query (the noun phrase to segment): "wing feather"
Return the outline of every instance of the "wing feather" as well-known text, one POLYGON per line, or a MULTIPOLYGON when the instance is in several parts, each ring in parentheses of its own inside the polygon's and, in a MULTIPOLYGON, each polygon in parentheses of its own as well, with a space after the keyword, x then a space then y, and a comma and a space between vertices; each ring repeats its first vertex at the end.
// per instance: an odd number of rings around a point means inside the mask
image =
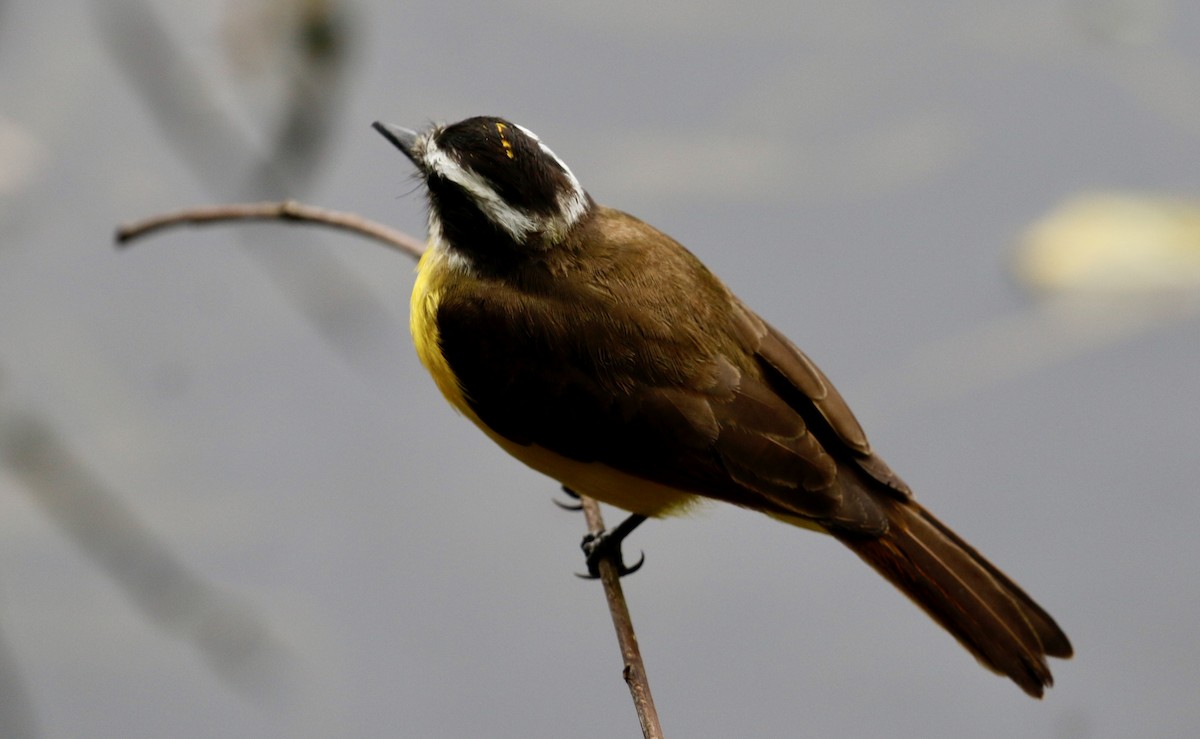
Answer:
POLYGON ((541 280, 535 271, 516 279, 452 281, 441 295, 436 316, 440 347, 474 413, 489 429, 517 445, 536 445, 578 462, 594 462, 674 488, 774 514, 831 522, 850 530, 878 532, 887 524, 864 490, 856 469, 901 491, 908 490, 872 453, 860 426, 835 389, 799 349, 744 306, 684 248, 634 219, 623 218, 619 227, 582 237, 598 252, 587 259, 544 267, 561 272, 582 265, 604 272, 575 280, 541 280), (672 279, 650 284, 647 276, 666 272, 672 279), (604 248, 621 253, 606 259, 604 248), (621 243, 605 243, 614 233, 621 243))

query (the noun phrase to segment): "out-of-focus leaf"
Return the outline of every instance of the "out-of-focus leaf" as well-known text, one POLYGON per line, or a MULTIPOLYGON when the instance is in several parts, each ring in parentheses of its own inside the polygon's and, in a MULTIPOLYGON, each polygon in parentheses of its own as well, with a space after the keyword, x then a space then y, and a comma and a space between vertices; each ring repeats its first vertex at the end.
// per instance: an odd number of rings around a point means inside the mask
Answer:
POLYGON ((1076 196, 1033 224, 1025 234, 1017 254, 1015 272, 1022 283, 1037 290, 1060 292, 1075 291, 1099 291, 1128 293, 1200 288, 1200 198, 1192 200, 1131 194, 1094 193, 1076 196))

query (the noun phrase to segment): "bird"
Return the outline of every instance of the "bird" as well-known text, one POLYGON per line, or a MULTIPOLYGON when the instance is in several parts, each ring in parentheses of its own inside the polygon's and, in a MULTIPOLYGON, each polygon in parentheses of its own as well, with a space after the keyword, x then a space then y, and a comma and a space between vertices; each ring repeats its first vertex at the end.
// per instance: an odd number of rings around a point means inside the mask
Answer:
POLYGON ((819 368, 783 334, 756 314, 682 244, 631 214, 596 203, 567 164, 530 130, 501 117, 479 116, 417 130, 376 121, 372 126, 410 160, 427 195, 428 241, 412 290, 410 327, 417 353, 443 396, 507 453, 573 491, 631 512, 612 533, 616 543, 646 518, 681 514, 710 499, 730 503, 796 526, 831 535, 882 575, 959 641, 980 663, 1039 699, 1053 680, 1046 657, 1069 658, 1074 651, 1066 635, 1050 615, 999 569, 918 503, 909 487, 873 450, 847 403, 819 368))

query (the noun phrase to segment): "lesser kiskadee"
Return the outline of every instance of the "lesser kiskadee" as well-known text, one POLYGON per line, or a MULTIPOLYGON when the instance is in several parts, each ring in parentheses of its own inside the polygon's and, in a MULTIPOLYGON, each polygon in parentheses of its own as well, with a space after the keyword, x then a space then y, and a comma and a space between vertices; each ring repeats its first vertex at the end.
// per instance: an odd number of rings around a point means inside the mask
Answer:
POLYGON ((915 501, 907 485, 873 452, 851 410, 820 370, 782 334, 757 316, 681 244, 631 215, 595 203, 566 164, 529 130, 500 118, 477 117, 419 132, 379 123, 374 126, 411 160, 427 188, 429 245, 420 263, 411 301, 411 327, 418 353, 445 398, 511 455, 575 491, 643 516, 668 516, 704 499, 721 500, 836 537, 918 604, 987 667, 1009 677, 1030 695, 1040 697, 1052 680, 1045 656, 1070 657, 1073 647, 1052 618, 1005 575, 915 501))

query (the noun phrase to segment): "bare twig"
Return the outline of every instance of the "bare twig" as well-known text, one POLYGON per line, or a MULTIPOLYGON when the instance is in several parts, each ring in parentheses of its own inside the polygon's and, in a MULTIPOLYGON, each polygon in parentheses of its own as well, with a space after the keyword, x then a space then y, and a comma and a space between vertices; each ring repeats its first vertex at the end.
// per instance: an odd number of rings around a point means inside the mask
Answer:
MULTIPOLYGON (((119 226, 116 233, 117 244, 124 246, 134 240, 163 229, 183 225, 202 225, 244 220, 279 220, 321 225, 346 231, 374 240, 414 258, 419 258, 424 249, 418 240, 404 233, 353 214, 306 205, 290 201, 227 205, 186 209, 119 226)), ((645 739, 662 739, 663 735, 654 704, 632 621, 619 579, 616 564, 608 557, 599 562, 600 578, 605 592, 624 663, 623 675, 628 685, 645 739)), ((592 498, 579 496, 589 531, 594 534, 604 531, 599 504, 592 498)))
POLYGON ((149 218, 141 221, 122 225, 117 229, 116 238, 119 245, 126 246, 132 241, 161 229, 184 225, 203 225, 242 220, 270 220, 291 221, 321 225, 346 231, 374 240, 414 258, 419 258, 425 247, 411 236, 354 214, 288 201, 238 204, 190 208, 149 218))
MULTIPOLYGON (((662 739, 663 735, 649 685, 632 621, 619 579, 617 562, 610 556, 600 560, 598 566, 624 663, 623 676, 628 685, 645 739, 662 739)), ((580 501, 590 534, 601 534, 605 529, 598 502, 590 497, 580 495, 580 501)))

